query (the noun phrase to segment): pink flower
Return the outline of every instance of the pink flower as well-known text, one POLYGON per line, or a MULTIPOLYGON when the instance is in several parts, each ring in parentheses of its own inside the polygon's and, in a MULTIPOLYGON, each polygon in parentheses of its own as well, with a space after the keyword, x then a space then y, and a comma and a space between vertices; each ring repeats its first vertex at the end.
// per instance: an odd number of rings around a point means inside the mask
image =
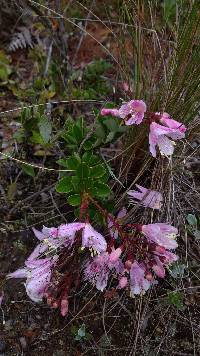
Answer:
POLYGON ((174 150, 175 142, 171 140, 176 140, 184 138, 185 134, 185 126, 180 123, 178 123, 174 120, 164 118, 166 119, 160 119, 168 126, 163 126, 158 124, 155 122, 151 123, 149 137, 150 151, 154 158, 155 156, 156 158, 156 146, 158 146, 160 151, 162 155, 170 156, 173 154, 174 150), (172 120, 173 122, 169 121, 172 120), (175 122, 176 124, 173 123, 175 122))
POLYGON ((131 293, 134 295, 144 294, 150 287, 151 285, 150 281, 145 278, 145 272, 143 268, 135 261, 132 265, 130 272, 130 283, 131 293))
POLYGON ((152 224, 144 225, 142 227, 142 231, 147 238, 148 240, 166 248, 167 249, 173 249, 177 248, 178 244, 175 240, 177 233, 178 235, 178 230, 174 227, 168 224, 162 223, 154 223, 156 224, 152 224))
POLYGON ((119 114, 119 110, 117 109, 106 108, 102 108, 101 110, 101 114, 102 116, 106 116, 110 115, 115 117, 119 117, 120 116, 119 114))
POLYGON ((105 238, 93 228, 90 224, 86 223, 82 234, 82 246, 85 247, 92 248, 95 252, 100 253, 106 251, 107 247, 107 244, 105 238))
POLYGON ((108 109, 104 108, 100 111, 102 116, 110 115, 124 119, 125 123, 125 125, 132 125, 134 124, 139 125, 142 121, 144 117, 144 113, 146 112, 146 104, 141 100, 132 100, 122 105, 119 110, 117 109, 108 109))
POLYGON ((149 141, 150 147, 150 151, 153 157, 156 157, 156 146, 158 145, 160 151, 162 155, 170 156, 172 155, 174 151, 174 147, 175 143, 166 136, 170 136, 171 131, 173 131, 172 129, 162 126, 154 122, 150 125, 149 141))
POLYGON ((87 263, 84 271, 85 279, 89 281, 93 284, 95 285, 98 290, 102 291, 106 288, 108 280, 110 270, 109 267, 109 256, 107 252, 105 252, 100 255, 95 256, 92 261, 87 263))
POLYGON ((163 197, 162 199, 162 194, 156 191, 155 191, 148 189, 136 184, 136 186, 140 192, 134 190, 130 190, 127 194, 132 197, 140 201, 143 206, 152 208, 153 209, 160 209, 162 205, 163 197))
MULTIPOLYGON (((115 226, 113 222, 113 220, 108 217, 108 227, 110 234, 111 237, 115 239, 117 239, 119 234, 118 231, 115 226)), ((126 216, 127 212, 126 208, 124 206, 118 213, 116 218, 116 222, 120 224, 121 220, 126 216)))
POLYGON ((125 125, 132 125, 134 124, 139 125, 142 121, 144 117, 144 113, 146 112, 146 104, 141 100, 132 100, 127 103, 122 105, 119 110, 119 116, 123 119, 125 120, 125 125))
POLYGON ((102 291, 106 288, 109 276, 111 271, 115 270, 115 273, 119 274, 123 274, 124 266, 121 260, 119 259, 115 262, 110 262, 110 255, 106 252, 104 252, 99 255, 95 256, 92 260, 92 261, 87 262, 84 272, 85 278, 87 280, 94 284, 98 290, 102 291))
POLYGON ((14 272, 7 275, 7 278, 26 278, 26 282, 25 286, 26 288, 26 292, 30 299, 34 301, 34 302, 38 302, 42 301, 43 298, 46 290, 49 285, 51 276, 51 270, 54 265, 56 261, 56 258, 44 258, 44 259, 29 261, 31 260, 27 260, 25 263, 26 267, 22 268, 24 269, 19 269, 14 272))
POLYGON ((117 262, 117 261, 121 255, 122 251, 120 247, 118 248, 117 249, 112 251, 110 255, 110 262, 113 263, 117 262))

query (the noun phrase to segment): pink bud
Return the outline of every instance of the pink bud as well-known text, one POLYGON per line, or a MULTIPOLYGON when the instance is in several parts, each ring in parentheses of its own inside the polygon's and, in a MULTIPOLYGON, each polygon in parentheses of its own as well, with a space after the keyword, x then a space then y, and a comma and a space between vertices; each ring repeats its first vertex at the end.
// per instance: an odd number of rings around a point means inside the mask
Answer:
POLYGON ((129 84, 127 82, 123 82, 122 85, 122 86, 124 90, 125 91, 129 91, 130 89, 129 84))
POLYGON ((148 272, 145 277, 148 281, 151 281, 153 278, 153 276, 151 272, 148 272))
POLYGON ((130 270, 131 269, 132 263, 130 260, 128 260, 125 262, 125 266, 127 270, 130 270))
POLYGON ((61 304, 61 314, 63 317, 67 315, 66 314, 68 313, 68 304, 69 304, 67 299, 62 299, 61 304))
POLYGON ((119 288, 125 288, 128 282, 128 281, 127 277, 125 277, 123 276, 119 281, 119 288))
POLYGON ((110 261, 111 263, 115 263, 119 258, 122 252, 121 248, 117 248, 117 249, 111 252, 110 257, 110 261))
POLYGON ((104 108, 102 108, 101 111, 101 115, 104 116, 110 115, 112 116, 119 117, 119 113, 118 109, 104 108))
POLYGON ((161 266, 156 265, 155 264, 152 268, 155 273, 158 277, 163 278, 165 277, 165 271, 164 267, 160 265, 161 266))
POLYGON ((155 249, 156 251, 157 252, 163 254, 167 251, 166 250, 165 247, 157 245, 155 249))

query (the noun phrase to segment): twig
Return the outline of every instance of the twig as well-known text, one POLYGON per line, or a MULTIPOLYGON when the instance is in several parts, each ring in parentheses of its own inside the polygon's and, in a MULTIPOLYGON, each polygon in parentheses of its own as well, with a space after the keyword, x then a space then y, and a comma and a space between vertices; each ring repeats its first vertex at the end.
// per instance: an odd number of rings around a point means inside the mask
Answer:
POLYGON ((53 44, 53 40, 52 39, 49 45, 47 57, 46 62, 44 73, 44 77, 46 77, 48 72, 50 62, 52 53, 53 44))
MULTIPOLYGON (((54 106, 61 104, 65 104, 80 103, 80 104, 83 103, 83 104, 88 103, 97 103, 102 104, 105 102, 101 100, 89 100, 77 99, 75 100, 63 100, 50 102, 51 105, 54 106)), ((49 103, 48 101, 47 103, 33 104, 34 105, 23 106, 8 110, 1 112, 0 111, 0 115, 2 115, 26 109, 39 107, 48 105, 49 103)))
POLYGON ((54 206, 60 215, 64 220, 66 223, 67 221, 67 219, 65 217, 60 211, 53 197, 52 192, 50 189, 50 193, 49 191, 52 201, 52 202, 54 206))

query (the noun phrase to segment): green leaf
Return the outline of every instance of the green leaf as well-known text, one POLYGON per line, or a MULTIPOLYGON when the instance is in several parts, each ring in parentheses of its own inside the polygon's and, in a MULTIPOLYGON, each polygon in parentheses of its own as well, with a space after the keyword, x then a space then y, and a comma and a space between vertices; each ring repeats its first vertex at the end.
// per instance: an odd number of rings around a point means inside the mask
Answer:
POLYGON ((168 295, 167 299, 169 304, 174 306, 178 309, 180 310, 184 308, 183 301, 183 295, 179 292, 169 292, 168 295))
POLYGON ((173 263, 171 267, 170 265, 169 271, 170 275, 174 278, 176 279, 181 278, 183 278, 185 274, 186 269, 187 271, 187 266, 183 264, 179 263, 174 263, 174 265, 173 263))
POLYGON ((79 166, 81 162, 80 157, 78 160, 78 156, 74 157, 76 156, 73 156, 69 157, 66 161, 68 169, 75 170, 76 170, 78 166, 79 166))
POLYGON ((106 170, 103 165, 99 165, 92 167, 90 170, 90 177, 94 178, 98 178, 102 177, 106 174, 106 170))
POLYGON ((42 136, 44 143, 48 143, 50 140, 51 135, 52 131, 52 126, 47 117, 45 116, 41 116, 39 120, 38 125, 40 133, 41 137, 42 136))
POLYGON ((74 194, 70 196, 69 196, 67 200, 69 204, 73 206, 77 206, 81 204, 81 198, 79 194, 74 194))
POLYGON ((73 135, 64 133, 62 136, 64 140, 70 143, 77 145, 78 143, 76 139, 73 135))
POLYGON ((68 193, 73 190, 73 187, 71 181, 71 176, 67 176, 69 177, 65 177, 60 180, 56 185, 56 191, 60 193, 68 193))
POLYGON ((32 131, 32 136, 30 140, 34 143, 43 145, 44 143, 43 139, 39 132, 35 131, 32 131))
POLYGON ((89 178, 89 174, 90 170, 87 164, 86 163, 82 163, 78 166, 77 171, 77 175, 79 178, 80 179, 85 179, 89 178))
POLYGON ((113 140, 115 136, 115 132, 111 132, 107 135, 105 143, 108 143, 112 141, 113 140))
POLYGON ((28 165, 24 165, 26 164, 22 165, 22 168, 23 172, 32 177, 35 177, 35 172, 33 167, 28 165))
POLYGON ((106 136, 106 134, 104 128, 101 124, 99 124, 96 129, 95 131, 96 135, 99 139, 104 140, 106 136))
POLYGON ((88 141, 84 142, 83 146, 84 150, 88 151, 92 149, 93 147, 93 143, 94 145, 93 141, 89 140, 86 140, 88 141))
POLYGON ((76 176, 72 176, 71 182, 73 186, 73 190, 76 192, 80 192, 82 187, 82 185, 80 179, 76 176))
POLYGON ((114 133, 118 131, 118 128, 119 126, 114 118, 109 118, 104 121, 104 125, 109 129, 107 130, 114 132, 114 133))
POLYGON ((82 162, 84 162, 88 164, 90 166, 100 163, 101 160, 100 159, 97 155, 95 155, 90 152, 85 152, 82 157, 82 162))
POLYGON ((56 161, 56 163, 63 167, 68 168, 67 161, 66 159, 60 159, 56 161))
POLYGON ((109 186, 106 184, 98 182, 95 182, 95 186, 92 189, 92 194, 97 197, 109 197, 112 192, 109 186))
POLYGON ((196 216, 192 214, 188 214, 187 216, 187 220, 190 226, 195 227, 197 227, 197 222, 198 224, 196 216))

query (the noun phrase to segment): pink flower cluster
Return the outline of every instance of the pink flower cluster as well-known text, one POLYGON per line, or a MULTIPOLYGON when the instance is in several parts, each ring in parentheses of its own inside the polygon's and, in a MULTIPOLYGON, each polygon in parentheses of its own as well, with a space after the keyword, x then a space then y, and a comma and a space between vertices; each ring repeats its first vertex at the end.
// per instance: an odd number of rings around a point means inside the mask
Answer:
POLYGON ((149 143, 150 147, 150 151, 153 157, 156 157, 156 145, 159 148, 161 155, 164 155, 168 157, 172 155, 174 151, 175 141, 181 139, 185 137, 186 127, 181 123, 172 119, 169 114, 156 112, 155 113, 146 113, 147 109, 144 101, 140 100, 132 100, 122 105, 119 109, 102 108, 101 115, 104 116, 110 115, 116 117, 118 117, 124 120, 125 125, 131 125, 135 124, 137 125, 141 124, 145 116, 145 112, 150 124, 149 143))
MULTIPOLYGON (((69 255, 73 255, 77 264, 77 258, 78 250, 72 251, 76 246, 83 249, 88 256, 84 265, 84 280, 93 284, 98 290, 103 291, 107 287, 110 276, 114 276, 117 281, 116 288, 120 289, 125 288, 129 288, 132 296, 145 293, 152 285, 156 283, 156 276, 164 279, 166 268, 179 258, 170 251, 177 248, 176 236, 178 232, 176 228, 168 224, 162 223, 158 223, 139 226, 135 226, 137 232, 136 236, 132 242, 132 238, 136 235, 134 231, 127 233, 123 236, 116 236, 115 232, 109 227, 111 234, 111 240, 115 241, 116 237, 121 239, 117 248, 111 245, 108 245, 104 236, 98 232, 88 223, 75 222, 70 224, 64 224, 56 228, 49 228, 43 227, 42 232, 33 229, 35 236, 39 239, 39 243, 25 262, 25 266, 8 275, 7 278, 26 278, 25 286, 27 295, 35 302, 41 302, 45 297, 49 306, 56 308, 60 307, 61 313, 64 317, 68 311, 68 296, 70 288, 76 275, 73 263, 68 265, 64 276, 61 279, 61 272, 54 273, 61 265, 61 271, 69 255), (67 251, 66 258, 63 259, 63 251, 67 251), (140 257, 138 245, 142 249, 142 253, 140 257), (135 252, 133 249, 133 241, 135 242, 135 252), (55 283, 55 278, 59 279, 55 283), (52 295, 52 287, 54 290, 52 295)), ((122 213, 118 214, 118 225, 125 214, 124 208, 122 213)), ((78 266, 78 276, 82 267, 78 266)))

